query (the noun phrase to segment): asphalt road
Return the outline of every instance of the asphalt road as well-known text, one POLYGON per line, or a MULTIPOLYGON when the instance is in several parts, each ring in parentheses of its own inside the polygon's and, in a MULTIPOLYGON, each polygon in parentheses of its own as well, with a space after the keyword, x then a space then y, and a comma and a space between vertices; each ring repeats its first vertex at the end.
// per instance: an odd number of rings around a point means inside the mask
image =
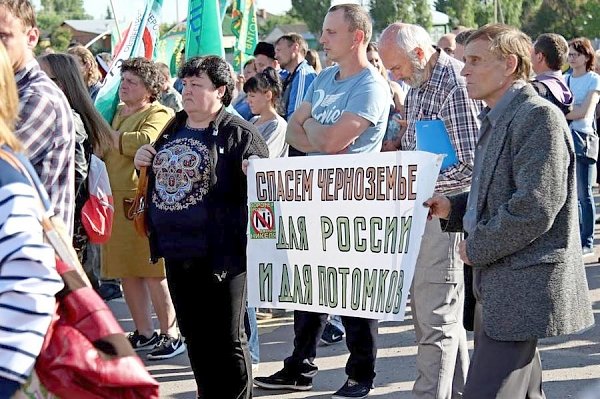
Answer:
MULTIPOLYGON (((539 345, 542 359, 544 387, 547 399, 565 399, 569 398, 584 399, 583 391, 593 391, 587 399, 600 399, 600 265, 597 258, 600 251, 597 247, 596 256, 587 259, 586 269, 596 322, 595 327, 579 335, 542 340, 539 345)), ((416 346, 409 311, 405 322, 388 322, 380 324, 379 348, 376 369, 375 388, 369 397, 377 399, 408 399, 413 382, 416 376, 415 367, 416 346)), ((278 397, 282 399, 303 398, 326 399, 345 382, 344 366, 348 355, 344 342, 331 346, 319 348, 316 363, 319 367, 319 373, 313 382, 313 390, 306 392, 277 392, 254 388, 254 398, 278 397)), ((283 359, 292 351, 293 331, 291 312, 286 317, 259 322, 261 359, 260 368, 256 374, 260 376, 269 375, 281 368, 283 359)), ((161 383, 161 399, 195 399, 195 385, 187 356, 183 354, 174 358, 162 361, 145 361, 150 373, 161 383)), ((110 306, 126 331, 131 331, 133 326, 123 299, 110 301, 110 306)), ((211 323, 202 319, 202 306, 198 306, 198 323, 211 323)), ((469 343, 472 350, 472 338, 469 343)))

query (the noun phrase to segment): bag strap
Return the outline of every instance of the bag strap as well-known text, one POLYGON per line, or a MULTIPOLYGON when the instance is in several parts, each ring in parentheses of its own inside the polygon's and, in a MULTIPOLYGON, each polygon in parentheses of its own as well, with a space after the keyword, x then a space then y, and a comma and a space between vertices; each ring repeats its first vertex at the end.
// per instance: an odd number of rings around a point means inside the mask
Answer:
MULTIPOLYGON (((35 190, 39 201, 40 207, 43 210, 41 222, 47 242, 53 247, 57 257, 61 259, 67 266, 73 267, 81 277, 87 286, 92 286, 84 270, 72 245, 72 241, 68 235, 66 227, 60 218, 52 215, 49 198, 45 192, 37 174, 24 163, 14 154, 0 147, 0 158, 4 160, 21 173, 27 178, 30 184, 35 190)), ((61 270, 59 273, 62 276, 61 270)))
POLYGON ((140 174, 138 178, 138 181, 136 193, 133 205, 129 208, 127 216, 129 220, 133 220, 137 214, 142 213, 146 210, 147 205, 146 194, 147 196, 148 176, 148 166, 144 166, 140 168, 140 174))

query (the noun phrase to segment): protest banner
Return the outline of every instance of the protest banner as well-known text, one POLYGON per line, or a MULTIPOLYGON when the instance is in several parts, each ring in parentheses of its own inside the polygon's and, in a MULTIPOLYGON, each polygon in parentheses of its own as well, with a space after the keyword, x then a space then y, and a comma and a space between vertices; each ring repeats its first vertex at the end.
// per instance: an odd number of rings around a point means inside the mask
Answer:
POLYGON ((248 169, 248 302, 251 307, 292 309, 385 320, 403 320, 408 293, 412 279, 428 212, 421 204, 433 194, 443 155, 415 151, 411 152, 397 152, 252 160, 248 169))

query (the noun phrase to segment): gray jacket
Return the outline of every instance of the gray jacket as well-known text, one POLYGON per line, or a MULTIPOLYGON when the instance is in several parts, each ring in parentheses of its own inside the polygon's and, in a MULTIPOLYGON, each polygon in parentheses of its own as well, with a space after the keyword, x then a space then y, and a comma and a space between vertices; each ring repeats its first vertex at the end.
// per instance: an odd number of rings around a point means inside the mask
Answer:
MULTIPOLYGON (((502 341, 518 341, 572 333, 590 327, 594 323, 581 251, 575 176, 575 158, 570 131, 562 114, 534 91, 529 84, 520 90, 494 128, 485 157, 477 206, 477 226, 467 239, 467 255, 474 267, 482 270, 481 282, 484 328, 489 337, 502 341)), ((449 231, 462 230, 462 218, 465 212, 467 193, 451 197, 452 211, 447 224, 441 223, 449 231)))

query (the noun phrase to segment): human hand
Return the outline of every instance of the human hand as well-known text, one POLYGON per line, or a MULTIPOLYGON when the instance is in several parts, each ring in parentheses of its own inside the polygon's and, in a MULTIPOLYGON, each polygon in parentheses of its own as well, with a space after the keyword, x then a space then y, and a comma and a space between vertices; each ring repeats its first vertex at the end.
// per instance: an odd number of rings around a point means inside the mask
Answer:
POLYGON ((442 219, 447 219, 450 213, 451 209, 451 205, 449 200, 446 196, 435 195, 423 203, 423 206, 429 208, 428 217, 428 221, 435 217, 442 219))
POLYGON ((242 170, 245 175, 247 175, 247 171, 249 164, 249 160, 252 159, 259 159, 259 157, 255 155, 251 155, 248 159, 244 159, 242 162, 242 170))
POLYGON ((460 257, 466 265, 472 265, 472 263, 469 259, 467 255, 467 249, 466 240, 462 240, 458 245, 458 248, 460 257))
POLYGON ((142 167, 151 165, 153 159, 156 154, 156 150, 153 146, 149 144, 145 144, 137 150, 134 159, 134 164, 137 170, 142 167))

